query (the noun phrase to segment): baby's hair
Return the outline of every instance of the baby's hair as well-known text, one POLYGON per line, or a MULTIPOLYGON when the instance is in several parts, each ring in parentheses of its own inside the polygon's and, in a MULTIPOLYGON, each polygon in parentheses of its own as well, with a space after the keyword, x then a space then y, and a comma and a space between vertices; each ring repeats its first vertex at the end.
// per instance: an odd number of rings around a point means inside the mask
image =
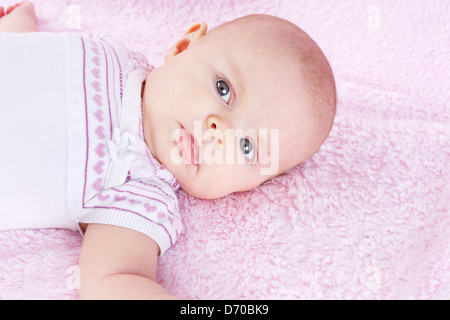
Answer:
POLYGON ((301 29, 295 26, 298 29, 294 36, 296 40, 295 49, 300 61, 300 68, 305 87, 310 98, 311 104, 311 111, 312 119, 316 121, 317 126, 316 147, 319 148, 328 136, 333 124, 336 112, 337 96, 334 76, 330 64, 322 51, 315 41, 301 29))

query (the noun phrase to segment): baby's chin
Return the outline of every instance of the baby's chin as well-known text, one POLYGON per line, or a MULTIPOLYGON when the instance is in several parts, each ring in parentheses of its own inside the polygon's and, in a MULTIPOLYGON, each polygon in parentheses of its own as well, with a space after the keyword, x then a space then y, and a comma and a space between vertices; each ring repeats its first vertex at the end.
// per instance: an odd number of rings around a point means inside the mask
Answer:
POLYGON ((178 181, 182 190, 192 196, 201 199, 209 200, 213 199, 217 199, 225 196, 233 192, 232 190, 228 191, 222 190, 218 190, 212 186, 211 185, 199 186, 196 185, 188 182, 187 183, 183 183, 183 181, 178 181))
POLYGON ((221 198, 234 193, 245 192, 249 191, 257 187, 268 180, 270 180, 272 177, 267 176, 267 179, 257 182, 251 185, 240 186, 240 190, 236 185, 232 184, 228 185, 222 181, 223 182, 212 181, 209 183, 193 183, 191 179, 186 181, 182 180, 177 180, 182 190, 192 196, 201 199, 209 200, 221 198))

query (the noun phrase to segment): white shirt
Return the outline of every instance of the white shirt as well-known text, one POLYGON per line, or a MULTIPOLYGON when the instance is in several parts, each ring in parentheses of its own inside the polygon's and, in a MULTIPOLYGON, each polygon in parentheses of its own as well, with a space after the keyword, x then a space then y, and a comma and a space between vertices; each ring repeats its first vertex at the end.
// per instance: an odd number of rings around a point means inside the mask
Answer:
POLYGON ((6 112, 5 120, 10 113, 15 121, 0 121, 0 147, 5 156, 0 169, 0 174, 8 177, 0 190, 0 197, 15 199, 15 203, 6 210, 0 209, 0 215, 4 217, 0 223, 0 229, 17 228, 67 227, 77 229, 79 223, 101 223, 129 228, 146 234, 157 242, 162 254, 174 244, 182 229, 175 191, 180 187, 173 175, 152 156, 143 139, 141 95, 141 85, 152 68, 143 56, 127 49, 119 42, 106 35, 82 36, 74 34, 33 33, 24 35, 0 35, 0 58, 19 55, 17 62, 4 61, 14 76, 31 78, 26 88, 7 87, 15 92, 2 92, 2 82, 11 81, 11 76, 0 75, 0 95, 13 95, 4 102, 0 101, 0 112, 6 112), (28 190, 29 185, 46 179, 50 172, 59 179, 58 185, 50 184, 40 187, 38 192, 57 205, 42 210, 35 190, 28 190), (15 164, 23 155, 18 148, 33 149, 34 138, 38 133, 42 145, 35 152, 27 153, 28 165, 17 169, 15 164), (28 169, 35 161, 42 162, 42 170, 28 169), (26 65, 40 67, 18 70, 18 62, 26 65), (23 182, 17 182, 17 171, 27 177, 23 182), (14 122, 23 122, 25 117, 25 123, 20 130, 15 128, 14 122), (28 118, 22 115, 27 111, 38 114, 28 118), (22 212, 15 217, 8 215, 10 211, 22 212), (49 126, 49 121, 54 117, 60 119, 49 126), (25 202, 30 200, 32 204, 21 204, 21 196, 25 202), (61 142, 52 143, 59 135, 61 142), (52 168, 46 168, 46 160, 52 168), (34 199, 36 203, 30 211, 34 199))

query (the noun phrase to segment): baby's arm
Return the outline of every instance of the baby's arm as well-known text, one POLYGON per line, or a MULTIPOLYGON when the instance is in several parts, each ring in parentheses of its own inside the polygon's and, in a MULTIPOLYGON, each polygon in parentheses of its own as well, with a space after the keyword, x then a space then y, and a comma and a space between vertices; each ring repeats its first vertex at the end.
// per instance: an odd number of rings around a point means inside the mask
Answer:
POLYGON ((175 299, 175 297, 169 294, 165 289, 155 282, 155 278, 159 248, 155 241, 142 233, 129 229, 107 225, 95 224, 89 224, 83 242, 80 260, 81 283, 79 295, 81 299, 175 299))

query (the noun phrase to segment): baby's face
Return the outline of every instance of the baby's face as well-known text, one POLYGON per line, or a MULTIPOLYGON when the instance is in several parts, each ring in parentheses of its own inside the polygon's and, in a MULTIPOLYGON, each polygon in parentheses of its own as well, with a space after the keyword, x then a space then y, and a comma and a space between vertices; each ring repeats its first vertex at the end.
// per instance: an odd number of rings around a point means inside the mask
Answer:
POLYGON ((153 155, 174 174, 180 185, 186 192, 200 198, 217 198, 233 192, 249 190, 300 163, 311 155, 312 126, 307 113, 307 102, 299 83, 299 75, 289 59, 281 58, 282 52, 264 43, 264 39, 248 39, 237 34, 231 35, 220 31, 206 35, 206 25, 200 23, 197 28, 193 28, 178 42, 167 56, 165 65, 151 72, 147 78, 143 95, 143 116, 145 140, 153 155))

